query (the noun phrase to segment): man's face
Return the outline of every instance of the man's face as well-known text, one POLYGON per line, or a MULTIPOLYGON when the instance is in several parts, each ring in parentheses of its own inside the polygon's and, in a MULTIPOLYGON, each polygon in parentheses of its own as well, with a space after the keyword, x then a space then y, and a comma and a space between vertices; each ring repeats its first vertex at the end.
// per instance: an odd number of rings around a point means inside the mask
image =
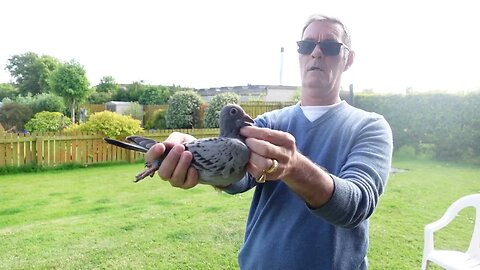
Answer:
MULTIPOLYGON (((350 53, 343 45, 338 55, 332 56, 326 56, 321 50, 318 44, 310 54, 299 54, 299 58, 302 83, 306 95, 334 95, 333 91, 339 91, 340 85, 341 75, 350 65, 353 60, 353 55, 349 55, 350 53)), ((343 43, 343 30, 340 25, 324 20, 315 21, 308 25, 304 32, 302 40, 309 40, 317 42, 326 41, 340 42, 343 43)))

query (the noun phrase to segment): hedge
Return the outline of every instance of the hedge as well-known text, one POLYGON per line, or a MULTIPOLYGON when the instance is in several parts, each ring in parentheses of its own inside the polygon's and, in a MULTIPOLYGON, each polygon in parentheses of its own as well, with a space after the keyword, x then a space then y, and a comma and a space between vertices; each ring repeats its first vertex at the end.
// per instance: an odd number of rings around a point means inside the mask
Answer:
POLYGON ((394 95, 359 95, 355 97, 355 106, 365 110, 377 112, 385 116, 392 128, 394 139, 394 145, 397 150, 403 146, 410 146, 414 148, 417 154, 423 151, 430 151, 437 159, 446 160, 469 159, 480 156, 480 115, 478 109, 480 105, 480 93, 475 93, 462 96, 458 95, 438 94, 394 95))

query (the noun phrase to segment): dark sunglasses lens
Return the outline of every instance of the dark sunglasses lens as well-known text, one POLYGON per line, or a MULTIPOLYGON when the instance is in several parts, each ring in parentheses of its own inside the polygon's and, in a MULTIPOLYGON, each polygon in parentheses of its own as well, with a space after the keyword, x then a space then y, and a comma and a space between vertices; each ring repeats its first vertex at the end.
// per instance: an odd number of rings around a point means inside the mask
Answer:
POLYGON ((299 41, 297 42, 298 46, 298 53, 305 55, 311 54, 313 51, 316 45, 316 42, 307 40, 302 40, 304 41, 299 41))
POLYGON ((342 44, 341 43, 331 42, 321 42, 320 44, 320 48, 323 54, 327 56, 335 56, 339 54, 342 44))

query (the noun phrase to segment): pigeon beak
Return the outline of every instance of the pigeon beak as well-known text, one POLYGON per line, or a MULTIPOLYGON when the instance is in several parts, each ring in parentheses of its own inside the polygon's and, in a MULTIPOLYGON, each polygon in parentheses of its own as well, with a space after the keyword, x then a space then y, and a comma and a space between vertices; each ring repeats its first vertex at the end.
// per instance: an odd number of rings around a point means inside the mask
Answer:
POLYGON ((247 114, 245 114, 243 118, 244 122, 243 121, 243 126, 252 126, 254 124, 254 120, 247 114))

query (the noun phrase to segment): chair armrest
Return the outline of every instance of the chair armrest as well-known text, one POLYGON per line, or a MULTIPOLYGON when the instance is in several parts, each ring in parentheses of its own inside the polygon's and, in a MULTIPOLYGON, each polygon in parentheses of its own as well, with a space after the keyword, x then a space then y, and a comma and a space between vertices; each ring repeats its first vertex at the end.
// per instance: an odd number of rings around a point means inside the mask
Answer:
POLYGON ((439 230, 443 228, 449 224, 453 219, 456 215, 451 215, 452 213, 448 211, 441 217, 441 218, 436 221, 426 225, 424 229, 424 252, 428 253, 432 250, 434 249, 434 232, 439 230))
POLYGON ((450 217, 445 215, 440 218, 440 219, 425 226, 425 231, 427 231, 432 232, 432 233, 441 229, 448 225, 453 219, 455 217, 450 217))

